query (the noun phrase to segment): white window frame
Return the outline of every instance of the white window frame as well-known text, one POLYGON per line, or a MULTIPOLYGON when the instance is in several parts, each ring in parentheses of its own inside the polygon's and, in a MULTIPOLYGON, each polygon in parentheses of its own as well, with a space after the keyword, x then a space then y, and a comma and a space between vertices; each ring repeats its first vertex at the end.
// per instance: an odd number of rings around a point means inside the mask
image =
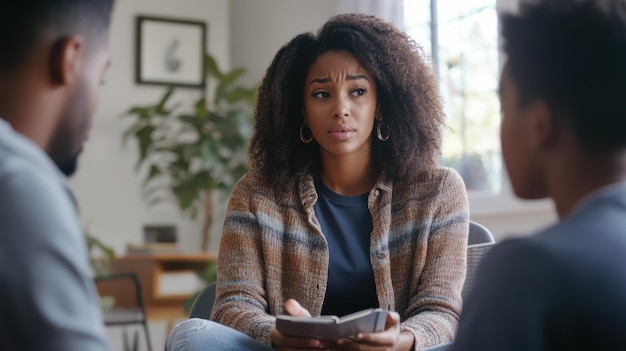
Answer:
MULTIPOLYGON (((495 194, 479 193, 468 193, 471 215, 484 217, 505 215, 510 214, 515 215, 530 214, 544 214, 547 212, 553 212, 553 204, 549 199, 535 200, 531 201, 518 199, 513 192, 507 172, 503 161, 502 180, 501 192, 495 194)), ((505 12, 516 12, 519 4, 519 0, 496 0, 496 11, 498 15, 505 12)), ((501 49, 499 58, 500 66, 500 73, 505 61, 505 56, 501 49)), ((452 0, 443 0, 447 2, 452 0)), ((501 37, 498 35, 500 42, 501 37)))
MULTIPOLYGON (((503 161, 501 185, 500 191, 496 193, 488 192, 468 192, 468 199, 470 207, 470 213, 472 218, 476 218, 501 217, 511 215, 531 215, 536 214, 540 215, 553 212, 553 204, 549 199, 535 200, 530 201, 517 198, 512 190, 505 166, 503 161)), ((513 12, 517 11, 519 0, 496 0, 496 11, 498 15, 504 12, 513 12)), ((499 58, 500 68, 500 72, 505 61, 503 52, 500 50, 499 58)), ((439 0, 442 1, 457 1, 455 0, 439 0)))

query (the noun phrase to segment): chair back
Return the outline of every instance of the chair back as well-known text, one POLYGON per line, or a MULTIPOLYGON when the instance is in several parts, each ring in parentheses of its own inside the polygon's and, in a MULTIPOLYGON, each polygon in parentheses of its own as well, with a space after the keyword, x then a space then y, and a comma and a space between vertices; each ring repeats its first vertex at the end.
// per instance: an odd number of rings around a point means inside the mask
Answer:
MULTIPOLYGON (((101 298, 108 297, 113 299, 113 305, 109 306, 103 307, 103 321, 106 326, 124 326, 136 324, 143 326, 147 349, 152 351, 152 347, 147 322, 147 315, 143 300, 141 283, 136 273, 132 272, 124 272, 94 277, 95 284, 98 292, 101 298)), ((128 347, 126 337, 126 330, 123 331, 124 341, 124 348, 128 347)), ((134 342, 137 343, 137 335, 136 333, 134 342)))
POLYGON ((484 226, 474 221, 470 221, 469 228, 468 245, 480 244, 485 243, 495 243, 495 240, 491 232, 484 226))
POLYGON ((480 263, 496 242, 491 232, 484 226, 474 221, 470 221, 470 225, 468 238, 467 261, 466 277, 462 292, 462 297, 465 302, 473 286, 475 279, 477 269, 480 263))
POLYGON ((213 282, 203 289, 203 290, 195 299, 190 311, 190 318, 199 318, 203 319, 210 320, 210 318, 216 295, 216 284, 217 283, 213 282))
MULTIPOLYGON (((466 280, 465 280, 462 292, 462 297, 463 301, 466 301, 475 281, 476 272, 480 262, 493 246, 495 244, 495 240, 491 232, 484 226, 474 221, 470 221, 468 238, 467 261, 466 280)), ((452 348, 452 342, 448 342, 424 349, 423 351, 446 351, 452 348)))

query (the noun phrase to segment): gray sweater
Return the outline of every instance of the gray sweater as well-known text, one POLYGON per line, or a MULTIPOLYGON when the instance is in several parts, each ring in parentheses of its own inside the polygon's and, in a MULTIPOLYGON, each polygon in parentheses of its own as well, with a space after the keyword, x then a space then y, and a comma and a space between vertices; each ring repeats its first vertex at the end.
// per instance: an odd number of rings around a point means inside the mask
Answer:
POLYGON ((30 140, 14 131, 8 123, 0 118, 0 340, 0 350, 99 351, 108 349, 98 298, 88 261, 88 255, 84 238, 79 223, 77 211, 64 177, 46 154, 30 140))

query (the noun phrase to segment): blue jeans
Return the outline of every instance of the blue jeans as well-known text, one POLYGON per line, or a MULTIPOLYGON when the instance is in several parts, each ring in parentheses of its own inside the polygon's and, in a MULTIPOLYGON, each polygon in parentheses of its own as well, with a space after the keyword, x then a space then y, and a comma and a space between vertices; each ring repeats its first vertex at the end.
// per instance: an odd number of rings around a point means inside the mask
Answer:
POLYGON ((165 351, 193 351, 216 350, 240 350, 263 351, 273 351, 274 349, 236 330, 212 321, 196 318, 191 318, 176 325, 173 329, 166 342, 165 351))

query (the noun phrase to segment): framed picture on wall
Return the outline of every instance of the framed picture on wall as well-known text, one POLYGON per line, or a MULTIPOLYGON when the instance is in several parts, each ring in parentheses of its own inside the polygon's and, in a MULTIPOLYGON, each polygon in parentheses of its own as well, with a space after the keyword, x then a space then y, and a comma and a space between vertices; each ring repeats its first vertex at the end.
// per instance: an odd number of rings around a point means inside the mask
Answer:
POLYGON ((136 82, 140 84, 151 84, 197 88, 204 88, 206 79, 204 63, 204 57, 206 50, 206 23, 199 21, 143 16, 136 16, 136 82))

